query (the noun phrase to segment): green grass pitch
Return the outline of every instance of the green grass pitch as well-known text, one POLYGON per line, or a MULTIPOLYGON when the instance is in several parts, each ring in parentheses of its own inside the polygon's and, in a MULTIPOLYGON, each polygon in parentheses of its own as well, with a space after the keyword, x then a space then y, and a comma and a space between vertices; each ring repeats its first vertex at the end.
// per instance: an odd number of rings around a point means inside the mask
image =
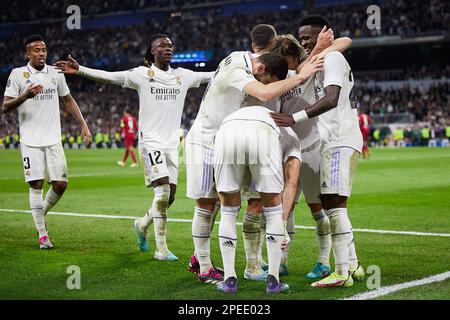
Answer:
MULTIPOLYGON (((138 252, 132 220, 52 215, 47 215, 47 225, 55 248, 51 251, 39 251, 33 220, 29 214, 0 212, 0 299, 148 299, 152 300, 203 299, 340 299, 368 291, 366 282, 357 283, 351 288, 316 289, 309 286, 310 282, 304 276, 314 264, 317 254, 314 230, 298 229, 290 252, 289 276, 283 278, 291 287, 290 293, 273 296, 265 295, 265 284, 243 280, 244 256, 240 226, 236 264, 239 279, 238 294, 231 296, 217 292, 215 286, 199 283, 187 267, 193 248, 190 223, 173 221, 168 223, 168 245, 179 258, 178 262, 161 262, 153 259, 154 239, 151 231, 149 241, 151 248, 148 254, 138 252), (72 265, 79 266, 81 271, 81 290, 68 290, 66 284, 68 277, 67 268, 72 265)), ((450 233, 450 149, 373 149, 373 156, 370 160, 360 161, 352 195, 349 201, 349 216, 355 229, 411 231, 433 233, 450 233)), ((62 199, 52 211, 128 216, 142 216, 151 205, 153 192, 144 187, 142 168, 117 167, 116 163, 124 150, 70 150, 66 152, 69 169, 69 188, 62 199)), ((450 271, 450 237, 355 232, 356 247, 360 261, 364 266, 377 265, 381 270, 381 285, 386 286, 415 280, 450 271)), ((28 210, 28 188, 24 181, 20 152, 16 150, 0 150, 0 209, 28 210)), ((380 298, 385 299, 450 299, 450 280, 399 291, 380 298)), ((169 211, 169 218, 192 219, 194 202, 185 197, 185 169, 181 163, 177 201, 169 211)), ((295 210, 296 225, 313 226, 307 207, 303 203, 295 210)), ((216 224, 211 240, 213 261, 221 266, 216 224)), ((243 216, 244 205, 238 220, 243 216)))

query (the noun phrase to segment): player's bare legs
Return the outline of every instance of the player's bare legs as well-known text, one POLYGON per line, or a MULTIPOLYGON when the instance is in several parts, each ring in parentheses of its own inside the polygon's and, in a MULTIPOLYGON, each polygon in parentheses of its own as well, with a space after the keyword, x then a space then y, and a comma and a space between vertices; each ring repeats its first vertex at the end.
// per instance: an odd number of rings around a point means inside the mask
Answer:
POLYGON ((191 272, 197 273, 199 281, 207 283, 215 284, 223 280, 223 271, 214 267, 210 257, 210 237, 215 221, 216 216, 219 208, 217 198, 200 198, 196 200, 196 205, 192 225, 192 234, 195 250, 190 262, 189 267, 191 272))

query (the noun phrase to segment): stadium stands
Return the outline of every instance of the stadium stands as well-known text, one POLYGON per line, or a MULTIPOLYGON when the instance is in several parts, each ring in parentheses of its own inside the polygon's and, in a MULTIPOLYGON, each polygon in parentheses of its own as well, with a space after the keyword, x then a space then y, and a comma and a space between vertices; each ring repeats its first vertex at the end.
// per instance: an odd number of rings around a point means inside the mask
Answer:
MULTIPOLYGON (((383 28, 379 31, 365 28, 367 1, 354 1, 350 4, 340 1, 323 0, 310 7, 305 3, 305 10, 280 10, 272 12, 232 13, 235 4, 251 6, 254 1, 182 1, 178 0, 166 1, 132 0, 127 2, 90 0, 54 2, 44 0, 38 10, 23 10, 33 6, 34 1, 24 0, 20 1, 12 0, 9 6, 2 7, 0 14, 0 31, 7 23, 44 20, 28 29, 43 34, 49 49, 48 63, 52 63, 71 54, 82 64, 93 67, 114 70, 128 69, 141 63, 146 48, 148 35, 159 32, 170 34, 177 51, 192 50, 212 50, 215 56, 209 65, 213 69, 221 59, 231 51, 249 49, 249 30, 258 23, 272 23, 280 33, 296 33, 300 17, 310 12, 317 12, 326 15, 332 23, 336 36, 349 36, 355 39, 387 36, 414 37, 420 35, 438 34, 447 36, 450 19, 450 2, 442 0, 419 1, 389 0, 373 2, 382 7, 382 18, 383 28), (150 14, 143 23, 68 31, 64 26, 63 20, 48 20, 66 18, 65 8, 72 3, 82 7, 82 14, 95 20, 98 14, 109 14, 106 19, 114 20, 116 12, 128 12, 129 17, 133 17, 137 11, 150 10, 150 14), (176 15, 170 8, 189 8, 176 15), (150 18, 153 11, 163 13, 150 18)), ((386 115, 408 114, 410 119, 426 124, 439 133, 448 123, 450 67, 432 59, 416 59, 416 63, 380 66, 373 64, 373 69, 363 70, 354 69, 360 107, 367 109, 381 123, 388 122, 386 115)), ((137 95, 132 91, 94 83, 86 80, 69 77, 68 82, 73 95, 78 102, 94 135, 98 132, 108 133, 113 137, 123 110, 126 106, 137 107, 138 103, 137 95)), ((7 76, 12 68, 22 65, 27 61, 22 43, 26 32, 0 32, 4 37, 0 43, 0 90, 3 95, 7 76)), ((198 90, 191 90, 187 97, 182 122, 184 128, 189 129, 197 113, 205 86, 198 90)), ((18 131, 18 122, 16 113, 1 115, 0 136, 13 135, 18 131)), ((64 134, 76 136, 79 130, 72 117, 63 110, 62 125, 64 134)), ((364 51, 362 56, 372 56, 364 51)), ((351 65, 353 56, 349 56, 351 65)), ((423 56, 428 57, 426 51, 423 56)))

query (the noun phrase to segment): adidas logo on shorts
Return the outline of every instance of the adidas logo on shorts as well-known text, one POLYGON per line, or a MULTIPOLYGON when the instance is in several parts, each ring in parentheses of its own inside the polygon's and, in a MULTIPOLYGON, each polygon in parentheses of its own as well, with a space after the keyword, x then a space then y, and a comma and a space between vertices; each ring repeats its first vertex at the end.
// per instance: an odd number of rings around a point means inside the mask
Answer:
POLYGON ((267 241, 274 243, 276 242, 276 239, 272 236, 268 236, 267 239, 267 241))
POLYGON ((323 188, 327 188, 327 185, 324 181, 321 187, 323 188))

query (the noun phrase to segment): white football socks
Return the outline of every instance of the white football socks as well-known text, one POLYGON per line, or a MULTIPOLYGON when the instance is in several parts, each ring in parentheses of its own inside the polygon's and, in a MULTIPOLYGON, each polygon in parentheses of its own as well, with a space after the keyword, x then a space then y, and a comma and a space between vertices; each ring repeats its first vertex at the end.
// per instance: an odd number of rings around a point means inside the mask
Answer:
POLYGON ((219 201, 217 201, 213 214, 211 215, 210 224, 210 229, 211 233, 214 227, 216 218, 219 211, 220 211, 221 205, 219 201))
POLYGON ((237 278, 235 270, 235 260, 237 237, 237 232, 236 221, 239 214, 240 207, 235 207, 221 206, 221 218, 219 226, 219 234, 220 248, 223 262, 224 270, 224 279, 228 279, 230 277, 235 277, 237 278))
POLYGON ((332 240, 332 244, 335 262, 335 270, 337 274, 347 276, 349 268, 349 247, 351 243, 353 238, 352 233, 352 227, 348 217, 346 208, 335 208, 327 210, 327 214, 330 220, 330 228, 332 240))
POLYGON ((295 228, 294 213, 290 211, 287 222, 286 230, 288 233, 290 240, 290 241, 285 249, 285 250, 282 251, 281 264, 287 265, 288 259, 289 250, 292 244, 292 242, 294 238, 295 232, 295 228))
POLYGON ((351 269, 355 269, 358 267, 359 263, 356 252, 354 239, 353 235, 353 231, 352 234, 352 239, 351 243, 349 247, 349 268, 351 269))
POLYGON ((316 236, 319 249, 319 257, 318 262, 319 262, 326 266, 330 266, 329 262, 332 244, 331 238, 330 227, 330 221, 327 215, 323 209, 320 211, 312 214, 313 219, 315 220, 316 228, 316 236))
POLYGON ((44 206, 44 202, 42 197, 43 195, 43 189, 37 189, 29 188, 29 203, 36 228, 39 234, 39 238, 48 235, 45 225, 44 206))
POLYGON ((245 253, 246 257, 246 270, 249 272, 255 273, 261 270, 260 266, 258 262, 259 242, 260 232, 261 214, 249 212, 246 212, 244 218, 242 226, 245 253))
POLYGON ((263 213, 265 217, 267 222, 266 227, 266 241, 268 257, 268 262, 269 266, 268 273, 272 275, 279 281, 279 271, 281 259, 282 250, 281 249, 281 244, 284 238, 284 224, 282 218, 282 205, 280 204, 279 206, 266 208, 267 207, 263 207, 263 213))
POLYGON ((154 231, 156 243, 156 247, 157 251, 162 251, 167 250, 166 233, 167 235, 167 212, 168 202, 170 194, 170 188, 169 184, 165 184, 154 188, 155 195, 153 201, 151 211, 153 217, 154 227, 154 231))
POLYGON ((54 207, 61 197, 61 196, 55 193, 52 187, 50 187, 46 194, 46 196, 44 202, 44 215, 46 215, 49 211, 50 209, 54 207))
POLYGON ((258 260, 261 267, 266 264, 263 257, 263 246, 266 240, 265 235, 266 237, 266 217, 263 215, 265 214, 261 214, 260 233, 259 237, 258 254, 258 260))
POLYGON ((210 257, 210 245, 211 223, 213 212, 195 206, 194 215, 192 223, 192 234, 194 245, 195 250, 195 254, 199 262, 200 266, 200 273, 202 274, 207 273, 209 269, 213 267, 210 257))
POLYGON ((152 206, 147 212, 139 221, 139 227, 141 232, 145 233, 150 225, 153 223, 153 219, 152 206))

